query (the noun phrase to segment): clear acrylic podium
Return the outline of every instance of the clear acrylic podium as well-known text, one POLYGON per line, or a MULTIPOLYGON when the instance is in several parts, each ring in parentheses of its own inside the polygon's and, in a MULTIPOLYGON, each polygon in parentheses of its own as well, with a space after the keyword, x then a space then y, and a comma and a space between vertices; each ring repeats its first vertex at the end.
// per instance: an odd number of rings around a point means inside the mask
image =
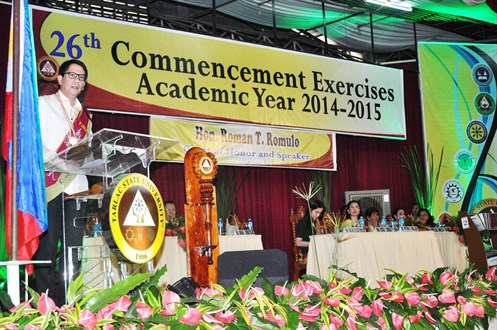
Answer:
MULTIPOLYGON (((122 176, 127 174, 138 168, 146 171, 145 175, 149 176, 149 166, 152 161, 156 160, 158 155, 179 142, 176 140, 111 129, 102 129, 94 134, 87 136, 76 144, 58 154, 52 159, 45 163, 45 171, 70 174, 94 176, 102 178, 103 190, 101 194, 83 194, 69 198, 76 200, 78 209, 82 203, 91 200, 98 200, 98 208, 102 207, 102 201, 107 192, 110 192, 122 176)), ((64 236, 63 248, 69 253, 65 253, 65 270, 64 279, 71 279, 80 274, 73 274, 73 251, 77 251, 78 260, 82 263, 81 268, 83 272, 87 271, 90 274, 101 274, 96 278, 92 277, 87 280, 92 287, 108 287, 116 282, 115 268, 115 259, 111 261, 112 255, 108 246, 103 243, 98 249, 97 255, 94 254, 95 247, 81 246, 72 246, 69 241, 66 245, 64 236), (85 271, 85 263, 88 267, 85 271)), ((126 270, 126 265, 120 265, 121 278, 126 270)), ((68 281, 64 281, 66 292, 68 281)), ((132 267, 131 272, 136 271, 136 267, 132 267)), ((74 224, 77 219, 72 219, 74 224)))

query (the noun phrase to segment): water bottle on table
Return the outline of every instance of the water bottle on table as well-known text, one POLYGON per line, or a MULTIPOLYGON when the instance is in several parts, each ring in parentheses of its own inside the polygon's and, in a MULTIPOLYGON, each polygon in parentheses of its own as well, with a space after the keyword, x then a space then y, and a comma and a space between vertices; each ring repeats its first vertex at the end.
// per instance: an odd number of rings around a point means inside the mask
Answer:
POLYGON ((220 237, 223 233, 223 222, 222 218, 219 218, 218 223, 218 235, 220 235, 220 237))
POLYGON ((253 234, 253 223, 251 218, 249 218, 247 222, 247 227, 253 234))

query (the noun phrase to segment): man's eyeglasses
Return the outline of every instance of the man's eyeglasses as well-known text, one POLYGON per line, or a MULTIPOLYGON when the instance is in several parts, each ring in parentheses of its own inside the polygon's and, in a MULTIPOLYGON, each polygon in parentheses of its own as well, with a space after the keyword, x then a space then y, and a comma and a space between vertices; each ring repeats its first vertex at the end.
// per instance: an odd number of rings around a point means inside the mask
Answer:
POLYGON ((64 75, 69 75, 67 76, 71 79, 75 79, 77 78, 81 81, 85 81, 86 79, 86 75, 84 74, 80 74, 73 72, 65 72, 64 75))

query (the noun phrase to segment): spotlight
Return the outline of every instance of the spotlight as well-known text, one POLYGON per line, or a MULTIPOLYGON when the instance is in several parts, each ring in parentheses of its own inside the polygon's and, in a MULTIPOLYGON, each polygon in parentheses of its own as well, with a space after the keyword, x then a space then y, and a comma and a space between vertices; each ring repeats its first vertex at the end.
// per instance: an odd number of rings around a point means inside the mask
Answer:
POLYGON ((400 1, 399 2, 387 0, 364 0, 368 3, 391 8, 410 12, 412 11, 412 5, 406 2, 400 1))

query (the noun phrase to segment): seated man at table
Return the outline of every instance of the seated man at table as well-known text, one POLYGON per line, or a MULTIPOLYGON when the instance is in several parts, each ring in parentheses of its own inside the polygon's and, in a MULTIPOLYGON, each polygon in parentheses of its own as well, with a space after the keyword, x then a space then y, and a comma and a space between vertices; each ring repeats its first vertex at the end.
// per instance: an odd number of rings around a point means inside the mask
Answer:
POLYGON ((173 221, 176 216, 176 206, 174 201, 166 201, 165 204, 166 216, 166 220, 168 223, 173 221))
POLYGON ((310 214, 309 216, 309 209, 301 220, 300 219, 296 226, 296 245, 301 248, 302 253, 307 254, 309 245, 309 236, 318 234, 316 230, 316 223, 321 220, 324 214, 324 204, 319 200, 312 200, 309 202, 310 214))

